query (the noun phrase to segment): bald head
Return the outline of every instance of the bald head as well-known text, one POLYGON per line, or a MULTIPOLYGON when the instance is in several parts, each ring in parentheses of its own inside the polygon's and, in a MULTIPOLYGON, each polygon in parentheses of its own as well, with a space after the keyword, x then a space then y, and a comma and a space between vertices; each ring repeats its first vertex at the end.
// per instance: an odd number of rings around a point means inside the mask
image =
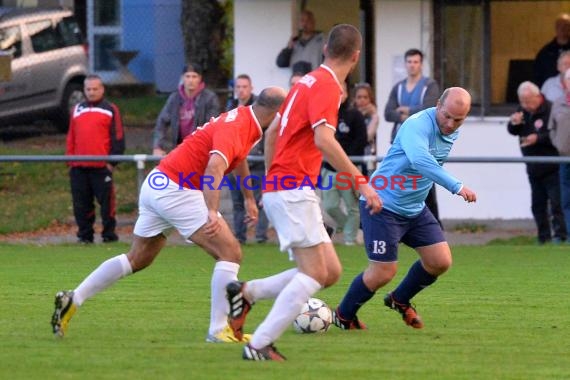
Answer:
POLYGON ((470 110, 471 106, 471 95, 464 89, 460 87, 450 87, 445 90, 438 101, 436 117, 439 128, 442 134, 448 135, 454 132, 462 125, 470 110))
POLYGON ((287 92, 283 88, 274 86, 263 89, 253 104, 252 108, 262 128, 265 129, 273 119, 285 99, 287 92))
POLYGON ((278 110, 285 98, 287 94, 285 90, 279 87, 269 87, 262 90, 254 104, 272 110, 278 110))

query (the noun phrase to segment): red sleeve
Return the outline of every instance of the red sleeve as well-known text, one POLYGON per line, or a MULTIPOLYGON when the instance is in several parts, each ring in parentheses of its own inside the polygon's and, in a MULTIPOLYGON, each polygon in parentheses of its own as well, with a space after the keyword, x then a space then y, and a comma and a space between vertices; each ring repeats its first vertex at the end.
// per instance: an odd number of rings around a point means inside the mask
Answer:
POLYGON ((308 109, 309 115, 309 120, 312 127, 319 123, 324 122, 335 128, 337 127, 338 119, 338 112, 341 98, 340 89, 336 83, 328 84, 328 83, 322 86, 317 86, 312 89, 313 93, 308 97, 309 101, 308 109))
POLYGON ((236 122, 225 123, 227 122, 222 122, 215 127, 220 128, 214 133, 212 147, 209 153, 218 153, 225 159, 229 168, 233 168, 235 159, 238 157, 241 150, 242 144, 241 138, 239 134, 239 128, 236 122))

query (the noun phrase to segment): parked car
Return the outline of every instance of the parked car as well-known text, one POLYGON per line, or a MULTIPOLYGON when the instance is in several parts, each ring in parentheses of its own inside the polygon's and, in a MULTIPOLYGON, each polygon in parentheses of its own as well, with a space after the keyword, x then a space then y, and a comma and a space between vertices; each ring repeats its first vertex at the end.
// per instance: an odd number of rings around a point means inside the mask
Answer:
POLYGON ((70 109, 77 103, 83 100, 83 81, 88 72, 88 63, 87 50, 83 36, 71 10, 60 8, 12 8, 0 7, 0 51, 5 54, 11 54, 11 80, 7 82, 0 82, 0 126, 13 122, 47 118, 52 119, 60 130, 67 131, 70 109))

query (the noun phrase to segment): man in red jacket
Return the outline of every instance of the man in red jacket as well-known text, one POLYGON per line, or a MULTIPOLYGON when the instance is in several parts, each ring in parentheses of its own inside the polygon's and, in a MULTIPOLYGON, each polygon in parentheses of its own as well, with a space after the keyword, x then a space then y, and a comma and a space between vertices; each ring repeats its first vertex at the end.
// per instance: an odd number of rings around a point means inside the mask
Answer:
MULTIPOLYGON (((125 149, 124 131, 119 110, 116 105, 104 99, 104 86, 100 77, 96 75, 88 75, 84 82, 84 92, 87 100, 75 106, 71 115, 69 131, 67 137, 67 144, 66 155, 116 155, 123 154, 125 149)), ((115 194, 112 176, 113 168, 117 163, 102 161, 93 162, 89 161, 73 161, 68 163, 70 167, 70 177, 74 214, 78 229, 77 235, 78 242, 86 244, 93 243, 94 235, 93 226, 95 219, 94 197, 99 204, 103 228, 102 235, 103 242, 113 242, 119 240, 115 230, 116 224, 115 211, 115 194)))

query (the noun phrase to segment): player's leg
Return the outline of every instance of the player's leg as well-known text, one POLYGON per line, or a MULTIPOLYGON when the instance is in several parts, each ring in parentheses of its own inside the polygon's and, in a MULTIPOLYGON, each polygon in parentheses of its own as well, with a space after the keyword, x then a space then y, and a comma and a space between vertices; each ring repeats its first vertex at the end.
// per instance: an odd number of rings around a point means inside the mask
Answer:
POLYGON ((212 238, 204 233, 204 227, 200 228, 189 237, 192 241, 203 249, 216 260, 211 280, 211 304, 210 323, 207 341, 212 342, 237 342, 243 340, 248 341, 248 336, 241 331, 236 334, 228 328, 228 315, 230 311, 228 303, 226 299, 226 287, 231 283, 236 282, 240 266, 242 255, 241 247, 238 241, 234 236, 226 222, 221 218, 221 230, 212 238))
POLYGON ((407 325, 416 328, 423 328, 423 322, 411 303, 411 299, 417 294, 428 287, 436 281, 437 277, 449 269, 452 263, 451 251, 439 224, 427 207, 412 220, 410 228, 401 241, 418 252, 420 259, 413 264, 406 275, 394 291, 384 298, 385 305, 399 312, 407 325))
POLYGON ((61 337, 65 335, 70 320, 77 310, 85 301, 112 285, 119 280, 124 277, 141 270, 147 266, 150 265, 165 243, 165 237, 161 234, 157 236, 149 238, 134 236, 132 245, 128 254, 122 254, 111 258, 105 261, 101 264, 79 284, 79 286, 72 291, 61 291, 56 295, 55 304, 55 310, 52 316, 52 326, 54 334, 61 337))
POLYGON ((299 270, 292 277, 279 293, 270 312, 256 330, 249 345, 244 350, 243 359, 256 360, 254 353, 273 347, 273 343, 295 319, 304 303, 327 282, 336 282, 340 273, 340 262, 334 262, 329 266, 326 260, 331 258, 329 251, 332 247, 331 241, 324 227, 318 197, 313 190, 297 190, 264 194, 264 202, 268 216, 277 231, 282 251, 292 250, 299 270), (327 273, 330 268, 332 273, 327 273), (335 269, 336 264, 339 268, 335 269))
POLYGON ((94 233, 93 226, 95 218, 92 189, 89 182, 88 169, 84 169, 77 167, 72 167, 69 172, 70 178, 70 183, 74 215, 78 229, 77 235, 79 242, 86 243, 92 243, 94 239, 94 233))
POLYGON ((109 259, 104 262, 89 275, 75 290, 57 292, 55 303, 55 310, 52 316, 52 322, 53 332, 57 335, 64 337, 68 323, 78 307, 82 305, 84 301, 110 286, 123 277, 140 270, 151 264, 164 245, 166 240, 162 232, 170 226, 169 221, 164 220, 157 210, 157 199, 163 199, 169 197, 157 197, 157 190, 151 188, 145 180, 141 189, 139 199, 139 216, 135 225, 133 241, 130 250, 127 254, 122 254, 109 259))
POLYGON ((249 346, 256 348, 262 348, 273 344, 291 324, 299 313, 303 304, 322 287, 322 285, 327 278, 325 257, 324 244, 320 244, 316 246, 305 248, 294 248, 294 254, 299 270, 281 291, 277 297, 271 310, 263 322, 259 325, 254 334, 249 346))
POLYGON ((341 302, 333 313, 333 321, 336 326, 343 329, 365 329, 366 327, 357 317, 358 310, 375 295, 377 290, 391 281, 397 270, 398 243, 405 230, 406 224, 402 225, 397 216, 384 209, 379 214, 371 215, 365 207, 365 202, 360 202, 362 227, 364 235, 365 248, 368 259, 368 267, 361 273, 354 278, 341 302))

